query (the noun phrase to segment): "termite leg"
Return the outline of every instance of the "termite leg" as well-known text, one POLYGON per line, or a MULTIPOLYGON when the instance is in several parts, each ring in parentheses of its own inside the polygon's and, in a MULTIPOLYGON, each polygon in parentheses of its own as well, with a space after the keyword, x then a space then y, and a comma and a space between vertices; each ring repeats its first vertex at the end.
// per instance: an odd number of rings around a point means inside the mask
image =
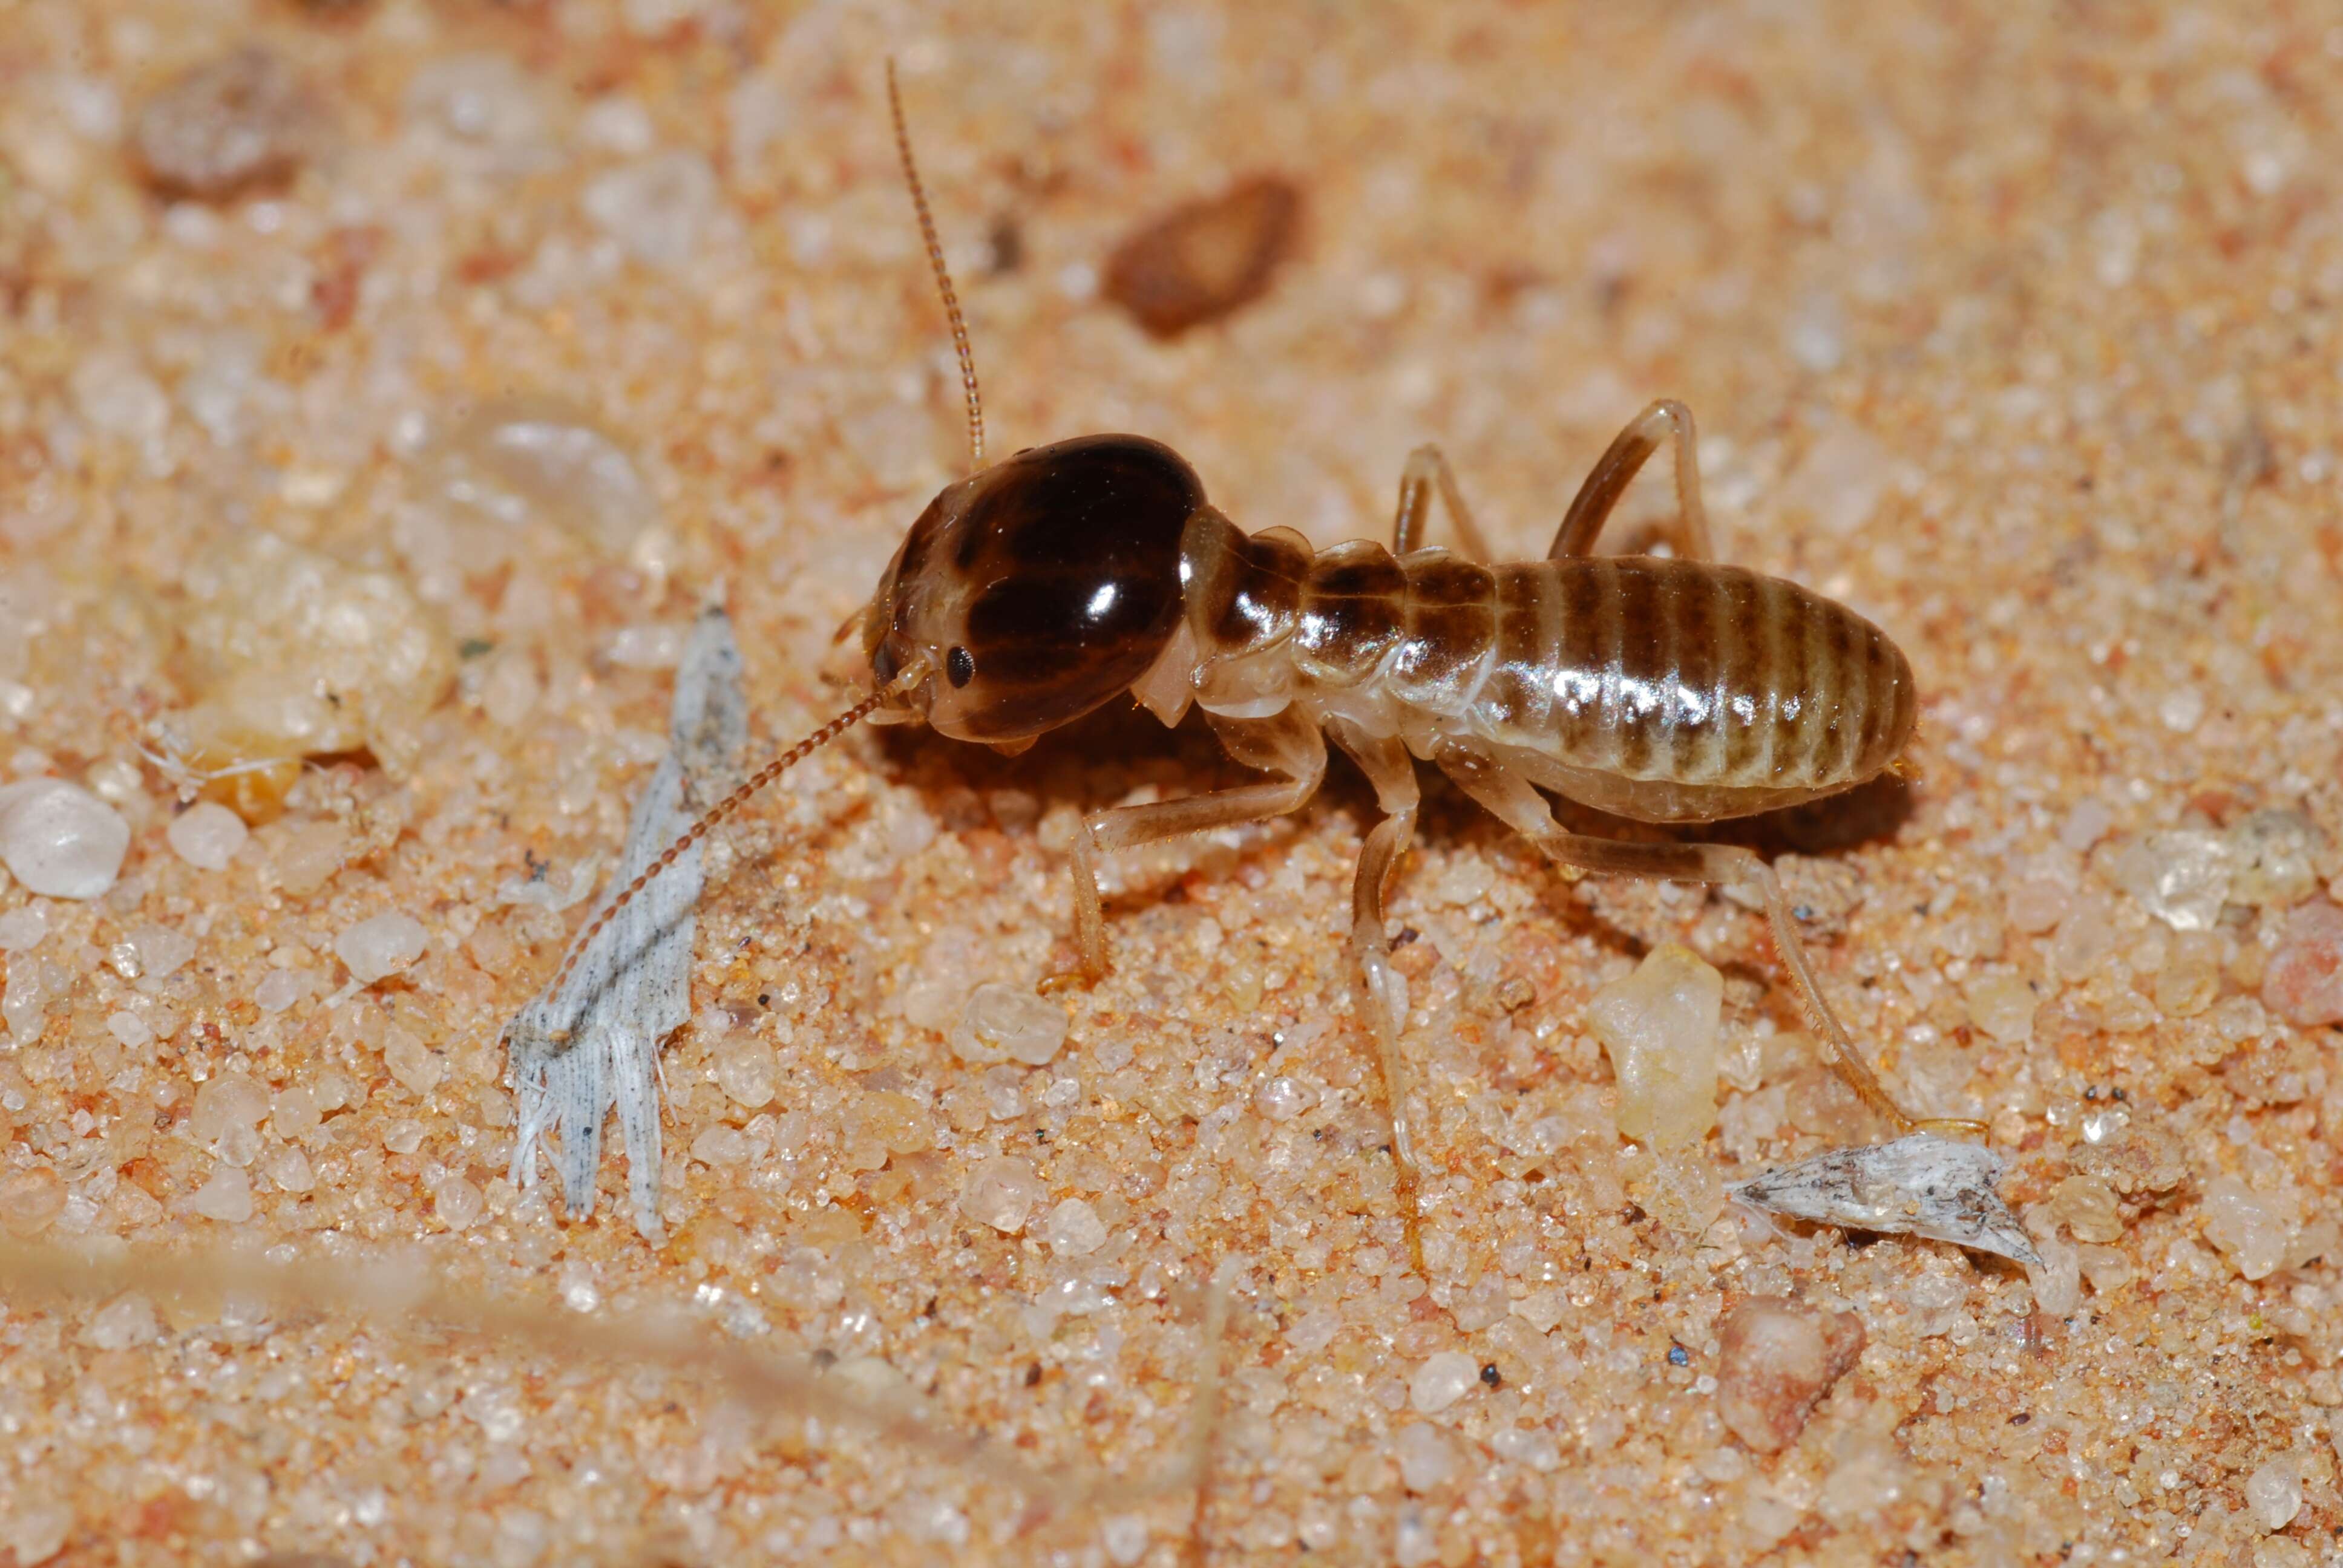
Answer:
POLYGON ((1548 559, 1588 555, 1613 509, 1644 464, 1672 434, 1675 437, 1677 509, 1673 544, 1680 558, 1700 560, 1712 558, 1712 544, 1700 487, 1695 425, 1689 409, 1681 402, 1664 398, 1651 404, 1623 429, 1589 473, 1556 532, 1548 559))
POLYGON ((1412 759, 1397 738, 1368 736, 1343 720, 1329 722, 1328 735, 1366 774, 1386 815, 1365 838, 1354 881, 1351 944, 1362 996, 1362 1010, 1377 1047, 1388 1108, 1397 1191, 1409 1256, 1418 1274, 1428 1278, 1422 1249, 1419 1171, 1409 1116, 1408 1081, 1400 1046, 1407 1009, 1405 980, 1392 967, 1385 910, 1390 888, 1413 833, 1420 796, 1412 759))
POLYGON ((1476 753, 1453 747, 1439 758, 1442 768, 1458 786, 1568 872, 1621 875, 1722 885, 1754 885, 1761 891, 1775 944, 1811 1024, 1832 1047, 1838 1073, 1864 1102, 1903 1133, 1927 1131, 1984 1135, 1984 1123, 1964 1119, 1914 1118, 1884 1088, 1823 996, 1797 934, 1786 899, 1770 865, 1752 851, 1738 846, 1624 842, 1570 833, 1554 822, 1549 805, 1525 779, 1476 753))
POLYGON ((1085 817, 1071 846, 1075 966, 1043 978, 1041 988, 1045 993, 1096 983, 1111 967, 1095 868, 1099 853, 1275 817, 1296 809, 1315 793, 1325 769, 1325 744, 1320 731, 1292 709, 1261 720, 1212 717, 1213 729, 1231 755, 1247 766, 1286 775, 1285 781, 1246 786, 1172 800, 1109 809, 1085 817))
POLYGON ((1433 495, 1436 492, 1447 510, 1466 553, 1474 560, 1485 562, 1494 558, 1463 499, 1440 447, 1427 444, 1411 451, 1403 472, 1393 525, 1393 554, 1403 555, 1420 547, 1433 495))

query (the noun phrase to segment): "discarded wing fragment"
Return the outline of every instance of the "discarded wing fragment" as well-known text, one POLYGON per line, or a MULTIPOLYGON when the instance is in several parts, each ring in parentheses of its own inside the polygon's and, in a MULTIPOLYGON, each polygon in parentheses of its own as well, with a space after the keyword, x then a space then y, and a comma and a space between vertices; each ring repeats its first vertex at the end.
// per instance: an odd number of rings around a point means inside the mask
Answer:
MULTIPOLYGON (((566 1211, 574 1219, 591 1214, 605 1119, 615 1106, 628 1153, 629 1193, 637 1229, 649 1240, 662 1238, 658 1211, 661 1151, 656 1060, 662 1040, 689 1020, 696 904, 703 883, 700 849, 695 845, 595 934, 558 992, 538 994, 507 1027, 518 1120, 512 1180, 524 1190, 535 1183, 538 1148, 548 1131, 556 1140, 547 1150, 560 1175, 566 1211)), ((672 707, 669 750, 635 805, 625 849, 604 898, 625 887, 730 786, 748 729, 741 658, 728 614, 714 605, 702 611, 678 672, 672 707)))
POLYGON ((1243 179, 1218 196, 1184 203, 1131 234, 1115 248, 1107 264, 1102 291, 1155 337, 1169 337, 1232 313, 1264 293, 1277 267, 1292 247, 1300 215, 1301 195, 1292 183, 1264 174, 1243 179))
POLYGON ((2043 1260, 1996 1191, 2005 1164, 1999 1155, 1984 1146, 1922 1133, 1881 1144, 1835 1150, 1740 1183, 1732 1191, 1744 1201, 1789 1216, 1858 1230, 1918 1235, 2040 1267, 2043 1260))

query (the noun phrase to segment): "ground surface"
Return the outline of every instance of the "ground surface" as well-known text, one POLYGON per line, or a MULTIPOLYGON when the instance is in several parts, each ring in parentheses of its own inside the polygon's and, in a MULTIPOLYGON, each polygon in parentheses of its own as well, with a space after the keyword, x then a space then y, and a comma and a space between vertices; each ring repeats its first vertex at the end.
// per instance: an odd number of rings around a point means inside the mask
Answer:
POLYGON ((1202 1364, 1202 1282, 1235 1254, 1228 1403, 1195 1535, 1186 1491, 1043 1510, 966 1463, 731 1403, 703 1381, 305 1313, 126 1301, 0 1306, 0 1560, 677 1563, 1429 1562, 2331 1562, 2336 1547, 2338 1049, 2289 921, 2321 909, 2343 816, 2337 503, 2343 477, 2343 38, 2314 6, 1736 5, 1715 8, 1063 6, 1002 25, 991 7, 16 2, 0 20, 0 768, 88 783, 133 830, 120 879, 95 901, 5 891, 9 1045, 0 1051, 0 1217, 17 1239, 162 1249, 247 1238, 354 1260, 410 1249, 459 1283, 574 1312, 677 1301, 775 1356, 808 1354, 1034 1469, 1142 1477, 1173 1458, 1202 1364), (880 70, 897 53, 1003 449, 1103 427, 1175 442, 1235 518, 1332 541, 1383 530, 1405 449, 1439 438, 1504 549, 1533 555, 1594 454, 1653 395, 1693 405, 1724 554, 1821 587, 1891 628, 1927 692, 1912 784, 1756 831, 1807 904, 1825 985, 1910 1099, 1987 1118, 2066 1293, 1936 1244, 1770 1227, 1724 1207, 1720 1181, 1875 1131, 1814 1065, 1756 915, 1694 890, 1560 883, 1489 820, 1439 791, 1398 896, 1432 1177, 1430 1288, 1407 1270, 1339 939, 1371 794, 1347 769, 1292 822, 1125 867, 1113 979, 1071 1000, 1068 1045, 1047 1067, 963 1062, 947 1040, 978 982, 1026 983, 1062 955, 1064 839, 1077 809, 1236 779, 1206 737, 1112 715, 1011 760, 906 732, 856 737, 750 814, 703 907, 694 1023, 667 1050, 666 1246, 636 1236, 615 1163, 587 1224, 508 1182, 512 1113, 497 1036, 583 911, 547 907, 588 856, 606 869, 662 739, 679 632, 719 584, 741 628, 758 733, 786 739, 844 700, 820 666, 910 518, 960 462, 957 382, 890 157, 880 70), (258 529, 393 580, 438 654, 390 682, 222 870, 166 841, 180 798, 156 731, 212 693, 192 617, 221 548, 258 529), (1584 1004, 1664 938, 1726 971, 1721 1130, 1674 1166, 1622 1142, 1584 1004), (1113 241, 1175 202, 1266 168, 1303 192, 1305 242, 1262 301, 1166 346, 1096 297, 1113 241), (257 186, 171 197, 134 157, 142 106, 176 75, 248 41, 273 50, 302 92, 257 186), (1752 1453, 1716 1413, 1722 1316, 1759 1294, 1859 1317, 1865 1346, 1785 1452, 1752 1453), (468 420, 517 400, 608 432, 616 466, 479 501, 459 477, 468 420), (337 938, 387 911, 421 923, 421 960, 353 995, 337 938), (2266 878, 2233 853, 2270 824, 2308 860, 2266 878), (1444 1352, 1495 1370, 1451 1388, 1444 1352))

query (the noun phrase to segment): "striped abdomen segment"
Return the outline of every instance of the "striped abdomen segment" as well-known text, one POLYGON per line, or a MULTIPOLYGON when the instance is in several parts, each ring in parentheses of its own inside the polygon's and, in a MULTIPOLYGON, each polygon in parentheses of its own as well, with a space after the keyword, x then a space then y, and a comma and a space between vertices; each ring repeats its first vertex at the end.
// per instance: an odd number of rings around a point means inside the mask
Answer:
POLYGON ((1908 739, 1916 712, 1909 668, 1900 651, 1867 619, 1797 585, 1727 566, 1644 558, 1600 557, 1485 568, 1435 549, 1396 558, 1373 544, 1351 543, 1320 554, 1302 577, 1293 618, 1296 665, 1322 688, 1382 683, 1393 697, 1461 738, 1532 752, 1576 770, 1725 790, 1824 792, 1869 777, 1891 762, 1908 739))
POLYGON ((1644 558, 1593 557, 1495 568, 1495 638, 1490 668, 1473 703, 1470 721, 1479 737, 1622 778, 1730 789, 1826 790, 1870 778, 1892 761, 1908 740, 1916 715, 1912 676, 1903 654, 1875 626, 1848 608, 1795 584, 1727 566, 1644 558))

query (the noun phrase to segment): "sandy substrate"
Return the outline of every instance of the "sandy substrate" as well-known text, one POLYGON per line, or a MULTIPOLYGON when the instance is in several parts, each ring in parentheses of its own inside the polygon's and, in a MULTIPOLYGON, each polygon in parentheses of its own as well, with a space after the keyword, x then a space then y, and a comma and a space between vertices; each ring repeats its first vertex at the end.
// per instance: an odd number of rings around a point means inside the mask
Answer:
POLYGON ((247 1242, 373 1302, 0 1297, 0 1562, 692 1563, 2331 1563, 2338 1498, 2337 1061, 2343 440, 2343 39, 2317 6, 1743 5, 1630 17, 1626 8, 1043 6, 1008 25, 982 6, 21 1, 0 8, 0 773, 83 784, 130 835, 94 899, 1 884, 0 1238, 125 1264, 247 1242), (1725 557, 1811 583, 1890 629, 1926 690, 1913 777, 1736 835, 1780 857, 1829 992, 1907 1102, 1989 1122, 2046 1280, 1936 1243, 1770 1223, 1725 1203, 1724 1182, 1883 1131, 1817 1066, 1756 913, 1698 889, 1560 880, 1489 819, 1437 788, 1396 899, 1425 1162, 1429 1284, 1406 1266, 1375 1073, 1341 945, 1372 793, 1345 766, 1297 817, 1119 865, 1113 977, 1069 999, 1067 1043, 1046 1065, 970 1062, 950 1040, 978 985, 1026 986, 1065 957, 1064 848, 1080 810, 1239 781, 1207 734, 1116 709, 1011 759, 908 731, 861 732, 798 771, 711 851, 691 1022, 665 1051, 664 1246, 637 1235, 615 1156, 589 1222, 509 1181, 515 1114, 497 1032, 550 971, 665 743, 671 672, 698 606, 720 590, 741 632, 757 744, 784 743, 852 698, 823 664, 913 515, 961 463, 958 379, 892 159, 880 67, 893 50, 970 317, 997 450, 1117 427, 1172 441, 1243 526, 1381 536, 1406 449, 1440 440, 1503 549, 1534 555, 1589 462, 1649 397, 1690 403, 1725 557), (1257 303, 1167 343, 1098 297, 1116 240, 1180 202, 1264 171, 1301 192, 1302 246, 1257 303), (1624 1143, 1587 1000, 1669 940, 1725 971, 1719 1127, 1674 1160, 1624 1143), (415 1325, 403 1283, 427 1277, 581 1335, 661 1306, 792 1375, 776 1382, 415 1325), (1720 1411, 1738 1305, 1786 1298, 1831 1362, 1778 1453, 1720 1411), (1207 1362, 1206 1285, 1227 1259, 1226 1392, 1204 1492, 1169 1486, 1207 1362), (292 693, 270 719, 317 761, 212 781, 254 830, 181 812, 200 769, 266 757, 250 708, 292 693), (915 1442, 830 1420, 847 1398, 914 1411, 915 1442), (185 81, 246 44, 268 57, 185 81))

